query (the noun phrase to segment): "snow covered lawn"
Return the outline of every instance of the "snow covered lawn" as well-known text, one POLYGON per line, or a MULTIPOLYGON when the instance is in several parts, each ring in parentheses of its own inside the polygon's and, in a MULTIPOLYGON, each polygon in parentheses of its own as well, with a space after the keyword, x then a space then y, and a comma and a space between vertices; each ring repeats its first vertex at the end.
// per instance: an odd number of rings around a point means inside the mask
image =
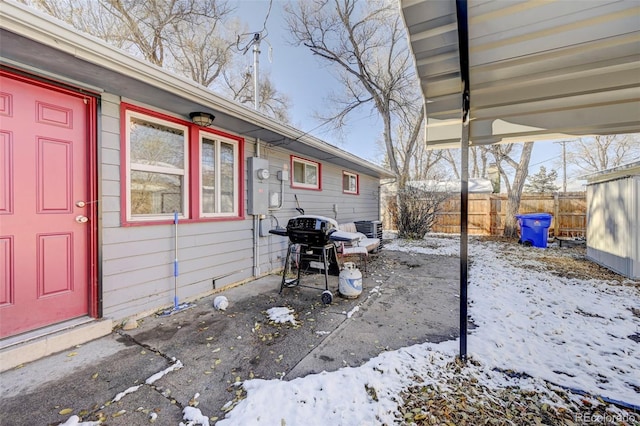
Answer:
MULTIPOLYGON (((605 279, 607 274, 592 278, 570 273, 556 274, 540 259, 545 256, 567 256, 563 249, 540 250, 502 243, 472 238, 469 247, 469 316, 475 327, 470 332, 468 343, 470 361, 465 367, 456 364, 459 341, 419 345, 384 353, 358 368, 347 368, 291 380, 249 380, 241 383, 248 396, 235 406, 218 425, 298 425, 374 425, 399 423, 438 424, 450 421, 454 412, 466 413, 477 413, 480 405, 486 415, 504 421, 496 424, 640 424, 640 287, 638 282, 605 279), (527 409, 519 408, 512 415, 506 408, 515 393, 533 402, 539 414, 524 414, 527 409), (606 403, 602 400, 621 402, 632 409, 626 412, 606 403), (450 398, 443 412, 439 397, 450 398), (524 415, 511 421, 508 417, 520 412, 524 415), (492 403, 498 407, 498 411, 491 411, 492 403)), ((460 251, 458 238, 435 236, 417 242, 395 241, 383 250, 401 250, 419 253, 457 256, 460 251)), ((472 418, 465 424, 475 424, 472 418)))

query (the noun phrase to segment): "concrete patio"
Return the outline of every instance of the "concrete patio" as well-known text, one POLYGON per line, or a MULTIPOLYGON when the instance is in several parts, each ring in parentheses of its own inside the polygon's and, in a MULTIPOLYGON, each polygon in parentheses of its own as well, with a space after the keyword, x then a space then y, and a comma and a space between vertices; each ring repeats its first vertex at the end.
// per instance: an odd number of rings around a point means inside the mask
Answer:
MULTIPOLYGON (((199 300, 192 308, 168 317, 150 316, 139 321, 139 328, 127 331, 118 329, 107 336, 74 348, 4 372, 0 375, 2 424, 25 424, 56 425, 66 421, 73 413, 85 421, 103 419, 108 425, 129 425, 148 424, 152 412, 157 414, 156 425, 176 425, 182 420, 183 407, 194 405, 214 423, 243 396, 242 388, 234 383, 253 378, 289 379, 361 364, 382 352, 428 341, 437 342, 458 337, 458 278, 459 262, 456 257, 411 254, 384 250, 370 259, 361 294, 357 299, 346 299, 336 296, 331 305, 323 305, 320 298, 324 283, 320 275, 303 276, 304 287, 285 289, 279 295, 280 275, 271 275, 199 300), (265 310, 286 305, 295 312, 296 325, 271 323, 265 310), (226 311, 214 310, 213 299, 222 294, 230 301, 226 311), (149 384, 145 384, 154 374, 165 371, 163 375, 149 384), (128 389, 131 393, 115 398, 128 389)), ((338 292, 338 277, 331 276, 329 286, 335 296, 338 292)))

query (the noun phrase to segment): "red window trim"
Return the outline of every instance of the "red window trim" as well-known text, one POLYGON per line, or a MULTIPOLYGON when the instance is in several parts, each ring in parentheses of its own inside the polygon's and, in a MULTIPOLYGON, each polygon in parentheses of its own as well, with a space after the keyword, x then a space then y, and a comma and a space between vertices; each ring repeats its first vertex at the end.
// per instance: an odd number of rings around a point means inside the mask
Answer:
POLYGON ((164 225, 173 223, 173 218, 143 221, 128 220, 126 212, 129 195, 126 188, 126 182, 128 170, 126 170, 127 159, 126 136, 128 122, 126 118, 126 111, 135 112, 188 127, 188 152, 185 157, 189 162, 189 172, 185 179, 185 190, 189 191, 189 217, 180 218, 180 223, 222 222, 244 220, 244 177, 245 171, 244 162, 244 138, 216 129, 201 127, 185 120, 170 116, 136 105, 123 102, 120 105, 120 196, 120 214, 122 227, 164 225), (200 172, 199 155, 200 131, 221 137, 238 141, 238 215, 232 216, 210 217, 200 217, 200 172))
POLYGON ((290 161, 291 183, 290 187, 296 189, 300 189, 314 191, 322 191, 322 164, 317 161, 293 155, 290 155, 290 161), (304 162, 312 163, 316 165, 318 170, 318 188, 296 184, 294 180, 294 159, 301 160, 304 162))
POLYGON ((342 170, 342 175, 343 179, 345 175, 354 176, 356 177, 356 191, 354 192, 348 191, 344 189, 344 180, 341 183, 343 187, 343 193, 347 195, 360 195, 360 179, 359 174, 351 172, 347 170, 342 170))

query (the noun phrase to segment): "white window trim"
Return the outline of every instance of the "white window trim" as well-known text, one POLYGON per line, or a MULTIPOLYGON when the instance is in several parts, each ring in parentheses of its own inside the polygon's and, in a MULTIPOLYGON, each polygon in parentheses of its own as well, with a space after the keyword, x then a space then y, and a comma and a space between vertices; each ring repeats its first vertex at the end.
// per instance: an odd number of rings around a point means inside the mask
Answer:
MULTIPOLYGON (((203 131, 199 131, 198 154, 198 160, 200 167, 198 196, 200 199, 200 217, 208 218, 223 217, 234 217, 239 216, 239 193, 240 189, 239 174, 239 156, 240 146, 239 141, 223 137, 216 134, 203 131), (234 147, 234 164, 233 171, 234 187, 233 208, 233 212, 215 213, 205 213, 203 209, 202 190, 203 186, 202 175, 202 147, 204 138, 215 141, 216 158, 215 171, 215 176, 216 182, 220 183, 220 175, 221 171, 220 162, 220 146, 221 142, 228 143, 234 147)), ((221 199, 220 194, 220 185, 216 186, 216 203, 215 210, 219 211, 221 199)))
POLYGON ((166 173, 178 176, 182 176, 183 211, 177 216, 183 219, 189 216, 189 152, 188 148, 189 134, 189 127, 135 111, 127 110, 125 114, 126 125, 125 146, 126 151, 125 154, 126 162, 125 166, 126 180, 125 186, 126 190, 126 218, 127 222, 139 222, 163 220, 173 217, 173 213, 146 215, 137 215, 133 216, 131 210, 131 168, 133 164, 135 171, 166 173), (184 168, 180 170, 158 166, 154 166, 131 162, 131 150, 130 131, 132 118, 137 118, 141 120, 159 124, 165 126, 182 130, 184 140, 183 144, 184 152, 184 168))
MULTIPOLYGON (((293 156, 291 162, 292 160, 291 173, 291 178, 292 186, 299 188, 306 188, 311 189, 320 190, 321 186, 320 163, 293 156), (304 164, 306 166, 312 166, 316 168, 317 182, 316 184, 312 184, 297 182, 295 180, 295 168, 293 163, 297 163, 296 162, 304 164)), ((306 176, 306 170, 305 172, 305 178, 306 176)))
POLYGON ((356 195, 359 194, 359 175, 357 174, 346 171, 343 171, 343 183, 342 181, 343 189, 343 193, 356 195), (344 176, 353 177, 355 178, 356 183, 355 187, 355 191, 352 191, 344 188, 344 176))

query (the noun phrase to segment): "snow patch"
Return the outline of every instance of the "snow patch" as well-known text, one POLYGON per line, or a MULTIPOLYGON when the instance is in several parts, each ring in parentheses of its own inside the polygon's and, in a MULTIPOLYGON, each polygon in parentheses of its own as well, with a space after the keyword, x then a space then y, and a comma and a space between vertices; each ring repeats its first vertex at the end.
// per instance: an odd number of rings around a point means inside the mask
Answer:
POLYGON ((283 323, 290 322, 293 326, 297 325, 294 316, 294 310, 290 308, 286 307, 273 307, 266 311, 268 316, 270 320, 276 323, 283 323))

